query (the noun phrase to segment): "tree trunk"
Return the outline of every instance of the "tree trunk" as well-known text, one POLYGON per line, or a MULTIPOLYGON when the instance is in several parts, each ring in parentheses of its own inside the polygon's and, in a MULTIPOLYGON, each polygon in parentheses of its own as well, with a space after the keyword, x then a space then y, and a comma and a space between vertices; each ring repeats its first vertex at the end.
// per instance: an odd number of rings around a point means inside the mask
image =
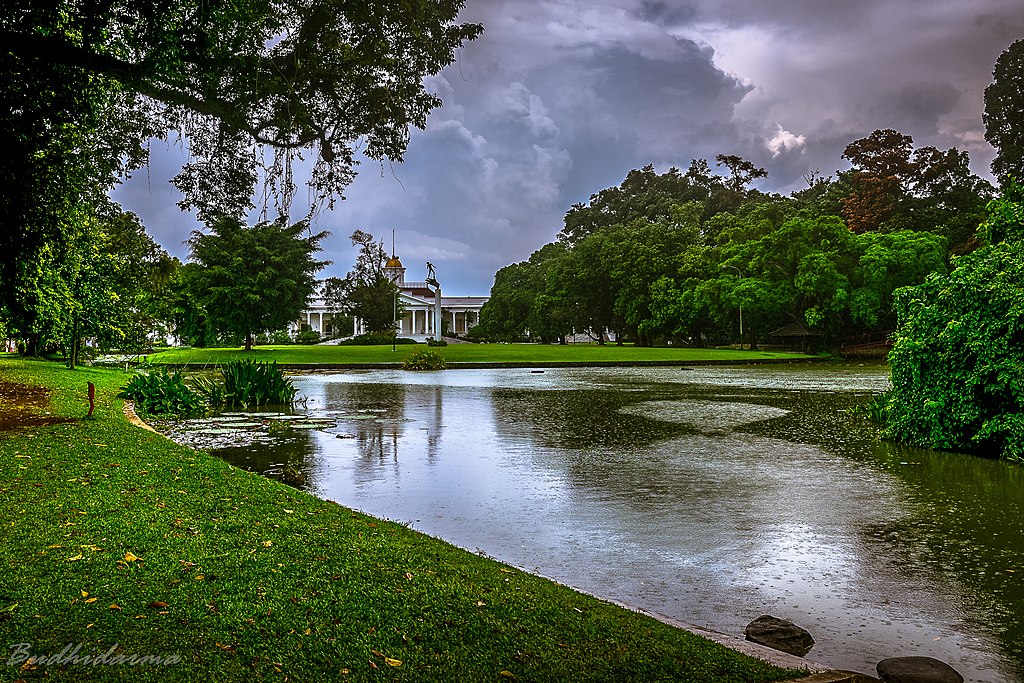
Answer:
POLYGON ((80 324, 77 318, 73 322, 68 359, 68 367, 73 371, 78 363, 79 357, 78 353, 79 347, 80 324))
POLYGON ((247 353, 252 350, 253 340, 252 333, 250 332, 245 334, 244 349, 247 353))

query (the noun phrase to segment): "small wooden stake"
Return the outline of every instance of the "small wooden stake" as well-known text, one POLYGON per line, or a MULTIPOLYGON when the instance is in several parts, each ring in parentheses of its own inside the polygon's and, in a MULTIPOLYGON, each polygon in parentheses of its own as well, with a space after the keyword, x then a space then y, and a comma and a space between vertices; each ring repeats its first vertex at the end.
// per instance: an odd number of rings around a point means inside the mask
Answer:
POLYGON ((92 417, 95 406, 95 386, 92 382, 88 382, 88 389, 89 409, 87 417, 92 417))

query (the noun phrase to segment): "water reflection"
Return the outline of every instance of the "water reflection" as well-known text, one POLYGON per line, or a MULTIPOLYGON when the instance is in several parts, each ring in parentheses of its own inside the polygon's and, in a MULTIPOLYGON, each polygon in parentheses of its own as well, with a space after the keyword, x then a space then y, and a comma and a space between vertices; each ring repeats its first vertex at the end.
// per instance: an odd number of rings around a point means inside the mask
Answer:
POLYGON ((294 435, 277 447, 259 444, 220 453, 240 466, 262 471, 289 463, 303 467, 311 491, 373 514, 412 523, 416 528, 602 595, 733 634, 762 612, 789 618, 807 627, 819 642, 809 657, 839 667, 871 672, 879 658, 919 653, 949 661, 971 680, 1014 680, 1024 657, 1021 619, 1024 533, 1016 523, 1024 497, 1024 476, 1017 465, 880 444, 869 427, 849 416, 848 407, 886 385, 884 369, 869 366, 549 370, 542 375, 513 370, 451 371, 436 373, 366 372, 296 378, 310 414, 330 418, 335 426, 294 435))

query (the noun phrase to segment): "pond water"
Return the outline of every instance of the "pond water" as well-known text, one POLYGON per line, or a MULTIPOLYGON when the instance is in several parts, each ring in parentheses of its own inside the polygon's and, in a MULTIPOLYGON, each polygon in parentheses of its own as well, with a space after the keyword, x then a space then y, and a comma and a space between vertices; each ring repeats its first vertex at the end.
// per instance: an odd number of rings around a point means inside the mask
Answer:
POLYGON ((873 673, 876 662, 890 656, 925 655, 949 662, 971 681, 1015 681, 1024 669, 1024 529, 1024 470, 1016 465, 963 455, 906 448, 878 441, 873 427, 847 410, 889 383, 884 365, 810 364, 796 366, 462 370, 425 373, 380 370, 294 377, 312 422, 280 416, 228 416, 221 429, 242 421, 231 447, 217 448, 223 434, 171 430, 176 439, 208 448, 238 466, 276 476, 286 465, 305 474, 304 488, 321 497, 389 519, 609 599, 741 637, 744 625, 764 613, 789 619, 809 630, 817 642, 808 659, 834 667, 873 673))

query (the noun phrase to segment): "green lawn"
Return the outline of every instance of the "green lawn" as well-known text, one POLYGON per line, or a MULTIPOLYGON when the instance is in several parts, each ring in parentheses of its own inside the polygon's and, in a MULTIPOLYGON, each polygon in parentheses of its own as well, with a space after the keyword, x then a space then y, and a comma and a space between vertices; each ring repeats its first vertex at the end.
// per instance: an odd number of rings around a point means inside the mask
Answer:
MULTIPOLYGON (((119 371, 85 368, 70 372, 58 364, 0 358, 0 379, 50 387, 52 416, 85 416, 87 380, 97 384, 97 410, 94 418, 0 434, 0 642, 4 647, 0 680, 111 681, 708 681, 771 681, 798 676, 737 654, 698 637, 389 522, 374 519, 232 466, 128 424, 114 395, 128 377, 119 371), (20 642, 38 655, 82 643, 81 655, 103 654, 116 645, 124 655, 180 656, 174 666, 10 666, 6 659, 20 642)), ((16 407, 0 403, 0 412, 10 416, 16 407)))
MULTIPOLYGON (((727 349, 659 348, 589 344, 584 345, 496 344, 453 344, 437 349, 450 363, 517 363, 532 364, 555 363, 605 363, 672 362, 684 363, 710 361, 719 362, 808 358, 800 354, 781 352, 743 351, 727 349)), ((415 351, 427 348, 424 344, 397 345, 395 352, 391 346, 261 346, 248 353, 239 348, 225 349, 172 349, 147 356, 150 362, 160 364, 215 364, 248 357, 288 364, 330 365, 341 364, 399 363, 415 351)))

